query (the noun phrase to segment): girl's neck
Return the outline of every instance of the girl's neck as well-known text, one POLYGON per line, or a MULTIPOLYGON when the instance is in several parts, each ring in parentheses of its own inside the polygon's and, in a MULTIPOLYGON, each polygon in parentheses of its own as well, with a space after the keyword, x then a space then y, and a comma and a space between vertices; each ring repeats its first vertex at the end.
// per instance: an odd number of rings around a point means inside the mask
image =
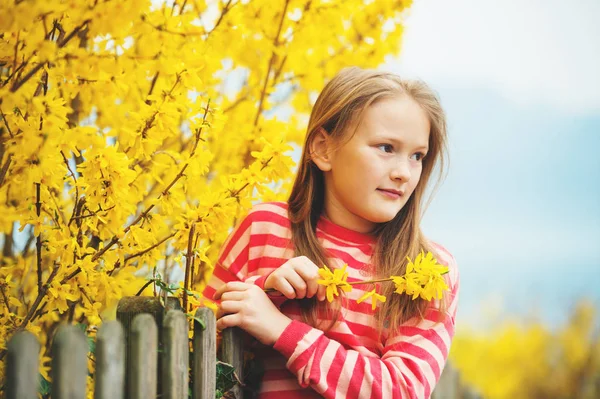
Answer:
POLYGON ((332 220, 331 219, 326 212, 322 212, 321 216, 317 225, 317 227, 326 233, 339 239, 360 244, 373 244, 377 238, 372 234, 358 231, 344 226, 332 220))

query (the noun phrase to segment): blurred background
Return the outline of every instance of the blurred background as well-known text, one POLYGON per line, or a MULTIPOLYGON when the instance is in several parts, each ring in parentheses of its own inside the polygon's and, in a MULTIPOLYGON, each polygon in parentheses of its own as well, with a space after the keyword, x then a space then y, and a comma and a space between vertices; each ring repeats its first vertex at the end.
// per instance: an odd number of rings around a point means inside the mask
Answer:
POLYGON ((457 325, 485 331, 508 319, 538 321, 553 329, 565 323, 579 298, 588 298, 598 309, 600 302, 600 92, 600 1, 580 0, 571 2, 547 1, 416 0, 406 12, 405 27, 400 56, 389 60, 383 67, 405 76, 421 78, 437 89, 448 115, 449 127, 450 161, 447 179, 434 198, 424 220, 424 231, 429 237, 447 247, 456 257, 461 273, 461 296, 457 325))

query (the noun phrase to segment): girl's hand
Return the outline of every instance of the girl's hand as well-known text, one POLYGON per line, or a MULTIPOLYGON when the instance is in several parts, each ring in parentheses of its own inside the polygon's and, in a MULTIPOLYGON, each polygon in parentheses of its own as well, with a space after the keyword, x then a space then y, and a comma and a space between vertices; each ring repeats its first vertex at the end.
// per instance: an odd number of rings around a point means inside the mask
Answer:
POLYGON ((311 298, 316 294, 319 301, 325 300, 326 296, 326 287, 318 284, 319 275, 318 273, 319 267, 304 255, 290 259, 270 274, 265 281, 264 286, 265 289, 274 289, 280 292, 288 299, 294 299, 311 298))
POLYGON ((273 345, 281 335, 287 326, 291 323, 291 319, 281 313, 275 306, 264 291, 255 285, 241 282, 229 282, 218 289, 212 299, 221 300, 217 313, 217 329, 221 330, 231 327, 240 327, 262 343, 268 345, 273 345))

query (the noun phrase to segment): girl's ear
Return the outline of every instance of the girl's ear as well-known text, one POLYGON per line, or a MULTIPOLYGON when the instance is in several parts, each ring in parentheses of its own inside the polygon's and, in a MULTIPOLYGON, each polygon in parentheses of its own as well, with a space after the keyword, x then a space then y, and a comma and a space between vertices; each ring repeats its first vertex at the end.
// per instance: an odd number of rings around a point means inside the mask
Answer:
POLYGON ((327 132, 321 126, 315 134, 312 140, 309 144, 309 153, 312 160, 317 166, 321 171, 326 172, 331 170, 331 156, 330 152, 331 148, 331 138, 327 132))

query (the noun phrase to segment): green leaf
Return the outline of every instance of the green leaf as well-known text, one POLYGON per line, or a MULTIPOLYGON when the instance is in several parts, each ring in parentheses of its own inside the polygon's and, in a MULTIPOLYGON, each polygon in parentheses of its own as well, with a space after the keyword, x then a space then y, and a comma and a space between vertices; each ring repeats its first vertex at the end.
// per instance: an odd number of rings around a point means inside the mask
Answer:
POLYGON ((95 355, 96 343, 95 338, 91 336, 87 336, 88 345, 88 349, 91 354, 94 355, 95 355))
POLYGON ((51 383, 42 376, 42 374, 39 374, 39 378, 38 391, 42 396, 49 395, 51 390, 51 383))
POLYGON ((216 366, 216 372, 217 376, 216 387, 217 391, 225 392, 230 390, 232 388, 237 384, 241 382, 235 373, 234 367, 230 364, 219 361, 217 361, 216 366))
POLYGON ((201 319, 195 316, 190 317, 201 325, 202 330, 205 330, 206 328, 206 324, 205 324, 204 320, 201 319))

